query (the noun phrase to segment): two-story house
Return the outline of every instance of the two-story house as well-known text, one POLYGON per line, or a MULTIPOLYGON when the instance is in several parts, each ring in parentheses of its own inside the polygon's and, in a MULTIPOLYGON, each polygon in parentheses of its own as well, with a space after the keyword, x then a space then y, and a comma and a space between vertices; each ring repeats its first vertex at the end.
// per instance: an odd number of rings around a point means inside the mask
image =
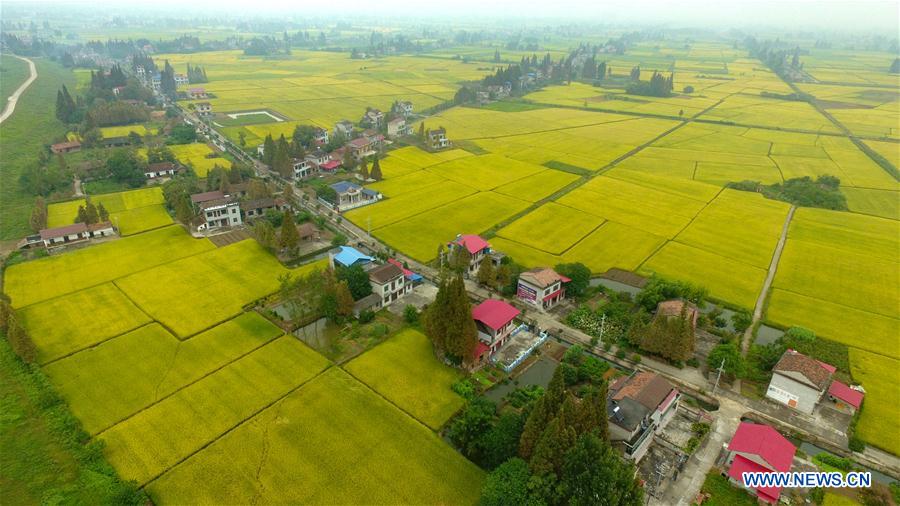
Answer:
POLYGON ((739 426, 727 447, 728 452, 725 463, 728 477, 733 484, 749 489, 760 501, 771 504, 776 504, 779 500, 781 492, 781 487, 747 487, 743 480, 743 473, 752 472, 790 472, 796 451, 796 447, 776 430, 771 426, 746 422, 742 422, 739 426))
POLYGON ((626 457, 637 462, 645 455, 655 435, 662 432, 676 413, 681 396, 678 390, 667 380, 655 373, 643 371, 634 373, 630 376, 620 378, 609 387, 607 402, 607 413, 610 422, 609 427, 610 441, 613 446, 621 450, 626 457))
POLYGON ((384 121, 384 113, 378 109, 374 108, 367 108, 360 122, 362 126, 373 128, 380 128, 384 121))
POLYGON ((426 131, 426 145, 433 150, 437 150, 450 147, 451 143, 447 137, 445 128, 441 127, 437 129, 430 129, 426 131))
POLYGON ((457 254, 459 248, 464 248, 468 253, 470 257, 469 265, 465 272, 467 276, 474 275, 478 270, 483 258, 491 253, 490 244, 478 235, 466 234, 457 235, 456 239, 447 244, 450 255, 457 254))
POLYGON ((322 168, 320 167, 330 161, 330 155, 325 151, 320 149, 316 149, 306 154, 305 159, 307 161, 317 169, 322 168))
POLYGON ((316 146, 322 146, 326 145, 329 141, 329 135, 327 130, 316 126, 314 133, 313 140, 316 146))
POLYGON ((477 328, 478 342, 474 351, 474 365, 479 365, 485 361, 506 343, 516 328, 515 318, 520 314, 519 310, 505 301, 494 299, 487 299, 472 309, 472 316, 477 328))
POLYGON ((401 268, 391 263, 386 263, 368 271, 369 278, 373 292, 381 297, 380 307, 385 307, 396 301, 412 291, 413 285, 407 281, 403 271, 401 268))
POLYGON ((195 110, 196 114, 202 117, 208 116, 212 115, 212 106, 210 102, 207 102, 199 102, 195 104, 195 110))
POLYGON ((395 115, 403 116, 404 117, 408 117, 413 114, 413 104, 409 101, 395 101, 392 105, 391 112, 395 115))
POLYGON ((407 124, 405 119, 401 117, 397 117, 387 122, 387 136, 392 139, 406 135, 410 134, 410 128, 407 124))
POLYGON ((192 224, 197 231, 208 230, 228 226, 235 226, 243 224, 239 200, 233 196, 225 194, 219 190, 191 195, 191 200, 198 214, 198 218, 192 224))
POLYGON ((536 268, 520 274, 517 287, 517 297, 524 302, 538 307, 542 309, 550 309, 565 298, 565 284, 572 280, 548 268, 536 268))
POLYGON ((336 123, 333 131, 335 136, 341 136, 346 139, 352 139, 355 128, 354 124, 348 120, 342 120, 336 123))
POLYGON ((337 211, 341 212, 377 202, 382 199, 382 194, 374 190, 368 189, 348 181, 342 181, 329 186, 335 193, 335 201, 331 204, 337 211))
POLYGON ((806 414, 812 413, 831 385, 835 367, 789 349, 782 356, 773 369, 773 374, 765 396, 775 401, 786 405, 806 414))
POLYGON ((295 158, 292 162, 293 168, 293 176, 295 180, 305 179, 313 175, 317 167, 307 159, 300 160, 295 158))

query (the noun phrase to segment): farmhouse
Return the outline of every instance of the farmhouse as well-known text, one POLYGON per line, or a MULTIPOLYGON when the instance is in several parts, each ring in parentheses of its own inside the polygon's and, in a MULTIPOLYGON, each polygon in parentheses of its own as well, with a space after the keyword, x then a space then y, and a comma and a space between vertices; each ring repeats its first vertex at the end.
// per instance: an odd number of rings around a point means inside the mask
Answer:
POLYGON ((294 159, 293 162, 293 177, 298 180, 307 178, 313 175, 315 171, 315 166, 305 159, 304 160, 294 159))
POLYGON ((407 282, 406 278, 401 268, 391 263, 386 263, 368 271, 369 279, 372 286, 373 293, 378 294, 381 298, 380 307, 385 307, 396 301, 412 291, 413 285, 407 282))
POLYGON ((94 224, 77 223, 61 227, 42 229, 39 233, 40 239, 45 247, 49 248, 66 244, 76 243, 86 241, 92 238, 112 236, 116 234, 115 229, 111 223, 107 221, 94 224))
POLYGON ((209 98, 209 97, 205 89, 201 87, 194 87, 196 88, 191 88, 187 90, 187 95, 191 100, 204 99, 209 98))
POLYGON ((832 382, 832 377, 836 368, 795 351, 788 349, 782 356, 778 363, 774 366, 772 378, 765 396, 807 414, 811 414, 828 389, 832 382))
POLYGON ((367 108, 360 122, 362 126, 374 128, 380 128, 384 122, 384 113, 378 109, 372 108, 367 108))
POLYGON ((131 139, 126 136, 115 136, 101 139, 100 143, 102 146, 107 148, 127 146, 131 144, 131 139))
POLYGON ((298 226, 297 227, 299 237, 301 241, 315 241, 320 239, 321 235, 320 231, 314 224, 310 222, 306 222, 298 226))
POLYGON ((398 116, 408 117, 413 114, 413 104, 409 101, 395 101, 392 105, 391 113, 398 116))
POLYGON ((239 201, 233 196, 224 194, 220 191, 215 191, 191 195, 191 200, 198 212, 199 216, 192 224, 197 231, 214 229, 227 226, 236 226, 242 224, 239 201))
POLYGON ((53 144, 51 146, 51 151, 55 154, 62 154, 80 151, 81 147, 80 141, 74 140, 76 141, 71 141, 53 144))
POLYGON ((200 116, 207 116, 212 115, 212 106, 210 102, 199 102, 195 104, 195 109, 196 113, 200 116))
MULTIPOLYGON (((742 422, 739 426, 727 447, 728 453, 725 464, 728 477, 733 484, 743 487, 742 472, 789 472, 791 468, 796 449, 792 443, 785 438, 773 428, 766 425, 742 422)), ((781 492, 781 487, 761 487, 750 489, 761 501, 772 504, 777 503, 781 492)))
POLYGON ((472 309, 472 317, 476 324, 479 341, 474 351, 475 365, 481 364, 498 350, 508 339, 516 328, 515 319, 521 312, 505 301, 494 299, 487 299, 472 309))
POLYGON ((517 296, 520 300, 543 309, 550 309, 565 298, 565 289, 564 284, 568 283, 570 279, 557 273, 551 268, 537 268, 520 273, 517 289, 517 296))
POLYGON ((661 301, 657 306, 655 318, 679 318, 684 310, 687 321, 691 322, 692 327, 695 331, 699 314, 697 306, 691 303, 677 299, 661 301))
POLYGON ((442 127, 435 129, 430 129, 426 131, 426 140, 427 146, 433 150, 437 150, 450 147, 451 144, 446 135, 446 130, 442 127))
POLYGON ((151 77, 150 79, 151 83, 151 86, 154 91, 159 91, 161 88, 161 75, 159 72, 155 72, 151 77))
POLYGON ((469 266, 466 272, 467 275, 473 275, 478 269, 483 258, 491 252, 489 243, 477 235, 470 235, 465 234, 461 235, 457 235, 456 239, 447 245, 451 255, 456 253, 459 248, 464 248, 470 256, 469 266))
POLYGON ((402 263, 397 260, 393 258, 388 258, 388 262, 400 268, 403 272, 408 282, 414 284, 422 281, 422 276, 404 267, 402 263))
POLYGON ((305 155, 305 160, 309 163, 316 168, 319 168, 330 160, 329 154, 323 150, 317 149, 305 155))
POLYGON ((149 179, 153 179, 168 176, 174 176, 181 168, 170 162, 159 162, 157 163, 153 163, 148 165, 144 172, 145 176, 149 179))
POLYGON ((390 138, 394 138, 410 134, 410 127, 406 124, 406 120, 402 117, 398 117, 391 120, 387 123, 387 136, 390 138))
POLYGON ((189 79, 185 74, 177 73, 174 76, 174 81, 175 79, 176 86, 184 86, 189 84, 189 79))
POLYGON ((261 199, 258 199, 246 201, 240 203, 240 208, 243 214, 243 219, 248 220, 261 217, 265 215, 266 211, 270 210, 277 210, 282 211, 287 208, 287 203, 283 200, 279 198, 265 198, 261 199))
POLYGON ((829 400, 833 403, 833 407, 838 411, 852 415, 856 413, 861 406, 865 393, 861 387, 851 387, 839 381, 834 380, 829 388, 828 393, 829 400))
POLYGON ((645 455, 655 435, 663 431, 671 419, 675 416, 681 395, 679 391, 667 380, 655 373, 642 371, 618 379, 610 386, 607 401, 607 414, 610 421, 609 430, 611 443, 622 451, 626 457, 637 462, 645 455))
POLYGON ((345 181, 329 185, 335 192, 335 202, 331 203, 335 209, 341 212, 380 201, 382 197, 381 193, 373 190, 364 188, 351 182, 345 181))
POLYGON ((370 268, 374 259, 371 257, 362 253, 354 248, 347 246, 341 246, 329 251, 329 261, 332 269, 339 265, 346 267, 351 267, 355 265, 360 265, 364 268, 370 268))
POLYGON ((336 123, 334 129, 334 136, 342 136, 347 139, 352 138, 355 127, 353 123, 348 120, 343 120, 336 123))
POLYGON ((264 143, 260 143, 257 147, 257 155, 260 157, 264 156, 265 147, 264 143))
POLYGON ((355 159, 360 160, 366 157, 376 154, 383 140, 383 136, 377 134, 373 135, 364 135, 351 141, 348 145, 351 149, 351 153, 355 159))
POLYGON ((341 160, 330 159, 319 166, 319 170, 325 172, 331 173, 336 171, 337 169, 341 167, 341 160))
POLYGON ((314 135, 313 139, 315 144, 318 146, 323 146, 329 142, 329 135, 327 130, 322 128, 316 127, 314 131, 314 135))

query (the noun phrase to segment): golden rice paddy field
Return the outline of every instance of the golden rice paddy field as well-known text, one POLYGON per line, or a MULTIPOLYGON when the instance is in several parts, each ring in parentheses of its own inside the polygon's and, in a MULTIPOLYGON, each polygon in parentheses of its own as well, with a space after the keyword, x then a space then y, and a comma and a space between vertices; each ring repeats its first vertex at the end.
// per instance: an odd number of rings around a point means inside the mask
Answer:
MULTIPOLYGON (((168 146, 179 162, 185 165, 192 167, 194 171, 199 178, 205 178, 209 171, 217 166, 227 169, 231 167, 231 162, 227 159, 218 155, 209 145, 201 143, 189 143, 191 144, 175 145, 168 146)), ((141 148, 137 150, 139 155, 146 158, 146 148, 141 148)))
POLYGON ((103 452, 120 476, 144 486, 156 502, 243 501, 260 495, 274 501, 310 498, 315 502, 361 501, 472 504, 476 499, 485 473, 457 453, 435 433, 465 402, 449 388, 460 375, 434 358, 429 341, 419 331, 405 330, 346 365, 359 381, 255 312, 242 311, 245 305, 276 290, 280 274, 300 275, 323 266, 321 261, 289 271, 251 239, 215 249, 209 241, 193 239, 180 227, 168 227, 8 267, 4 284, 38 349, 38 362, 88 433, 103 443, 103 452), (298 486, 271 487, 285 479, 297 481, 298 486), (38 276, 50 274, 58 282, 43 284, 38 276), (388 480, 397 472, 404 472, 405 480, 388 480))
MULTIPOLYGON (((170 225, 174 222, 165 209, 163 196, 160 186, 123 192, 95 195, 91 196, 92 202, 96 205, 102 204, 109 213, 110 221, 119 231, 120 235, 129 235, 170 225)), ((48 227, 60 227, 74 223, 78 214, 78 208, 86 204, 85 200, 73 200, 65 202, 55 203, 48 205, 48 227)))

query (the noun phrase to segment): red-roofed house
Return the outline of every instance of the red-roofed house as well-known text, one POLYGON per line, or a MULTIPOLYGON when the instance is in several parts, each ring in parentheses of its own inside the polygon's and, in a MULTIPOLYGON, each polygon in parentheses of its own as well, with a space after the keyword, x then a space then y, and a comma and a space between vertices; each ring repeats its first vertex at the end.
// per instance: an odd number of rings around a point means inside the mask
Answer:
POLYGON ((521 312, 505 301, 494 299, 487 299, 472 309, 472 316, 477 326, 479 342, 485 345, 476 348, 475 362, 477 364, 494 353, 508 340, 512 332, 516 328, 515 319, 521 312))
POLYGON ((863 401, 865 393, 860 387, 851 387, 839 381, 834 380, 829 388, 828 393, 829 398, 834 404, 835 409, 852 415, 859 409, 863 401))
POLYGON ((791 349, 784 353, 779 361, 773 368, 773 375, 767 390, 766 397, 795 409, 804 413, 811 414, 828 389, 832 382, 832 376, 836 369, 832 366, 816 360, 791 349))
MULTIPOLYGON (((726 462, 729 477, 733 483, 744 486, 742 472, 789 472, 791 468, 796 449, 793 444, 770 426, 745 422, 741 422, 728 446, 729 453, 726 462)), ((761 501, 773 504, 778 502, 781 491, 780 487, 761 487, 751 489, 761 501)))
POLYGON ((543 309, 549 309, 565 298, 565 285, 570 279, 557 273, 551 268, 537 268, 528 271, 522 272, 519 277, 517 289, 517 297, 523 301, 543 309))
POLYGON ((457 235, 456 239, 448 244, 448 248, 451 254, 455 252, 457 248, 465 248, 470 256, 470 261, 466 274, 471 275, 477 272, 483 258, 491 253, 490 244, 478 235, 463 234, 457 235))
POLYGON ((80 141, 74 140, 75 141, 70 141, 53 144, 51 146, 51 151, 55 154, 61 154, 80 151, 81 145, 80 141))

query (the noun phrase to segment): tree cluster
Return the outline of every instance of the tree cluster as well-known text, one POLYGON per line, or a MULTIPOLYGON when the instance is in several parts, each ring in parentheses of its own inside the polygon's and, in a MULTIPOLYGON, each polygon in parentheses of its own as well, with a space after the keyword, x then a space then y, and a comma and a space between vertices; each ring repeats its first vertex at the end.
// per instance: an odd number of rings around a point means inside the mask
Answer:
POLYGON ((671 96, 673 88, 673 75, 666 77, 655 71, 649 81, 641 81, 634 78, 635 75, 640 76, 640 71, 639 67, 635 67, 632 72, 632 78, 633 82, 626 87, 626 93, 635 95, 659 97, 667 97, 671 96))
POLYGON ((56 118, 65 123, 74 123, 80 120, 76 103, 70 94, 66 86, 65 85, 57 92, 57 96, 55 112, 56 118))
POLYGON ((814 180, 807 176, 789 179, 781 183, 776 183, 769 185, 765 185, 757 181, 744 181, 736 183, 729 183, 728 187, 737 190, 758 192, 771 199, 787 202, 800 207, 811 207, 835 210, 848 210, 846 198, 840 189, 840 179, 834 176, 826 175, 820 175, 814 180))
POLYGON ((116 87, 125 86, 127 81, 127 77, 118 64, 114 64, 107 73, 101 70, 96 72, 92 70, 91 73, 90 86, 92 89, 111 90, 116 87))
POLYGON ((629 339, 632 344, 648 352, 659 356, 676 363, 684 362, 693 356, 695 341, 695 334, 692 322, 687 309, 688 305, 684 303, 680 314, 676 316, 666 316, 658 314, 649 325, 635 325, 630 328, 629 339))
POLYGON ((354 300, 359 300, 371 294, 372 288, 368 274, 361 265, 357 264, 351 267, 337 266, 336 271, 336 276, 339 281, 345 281, 348 285, 352 296, 354 300))
POLYGON ((470 304, 462 276, 457 274, 448 280, 442 278, 435 301, 429 305, 424 315, 424 328, 426 335, 430 338, 437 353, 457 364, 468 364, 472 362, 474 352, 477 342, 477 329, 472 317, 470 304))
POLYGON ((12 349, 24 362, 29 363, 34 362, 37 357, 37 350, 33 342, 28 334, 20 317, 12 307, 10 299, 4 294, 0 294, 0 328, 6 335, 6 337, 12 349))
POLYGON ((333 322, 340 323, 353 315, 353 309, 354 301, 347 282, 338 280, 333 270, 328 269, 320 271, 314 271, 304 276, 294 278, 289 274, 280 277, 280 292, 283 300, 287 303, 292 320, 296 322, 308 322, 320 317, 324 317, 333 322))
POLYGON ((91 129, 96 127, 120 125, 126 125, 136 123, 145 122, 149 120, 149 113, 147 109, 140 105, 135 105, 121 101, 108 101, 100 99, 95 101, 86 112, 84 120, 85 125, 85 129, 91 129))
POLYGON ((86 197, 85 205, 81 205, 79 206, 75 220, 76 223, 94 224, 109 221, 109 213, 105 208, 102 202, 96 205, 95 205, 90 197, 86 197))
POLYGON ((208 83, 209 82, 208 78, 204 69, 198 65, 193 66, 188 62, 186 75, 190 84, 208 83))

